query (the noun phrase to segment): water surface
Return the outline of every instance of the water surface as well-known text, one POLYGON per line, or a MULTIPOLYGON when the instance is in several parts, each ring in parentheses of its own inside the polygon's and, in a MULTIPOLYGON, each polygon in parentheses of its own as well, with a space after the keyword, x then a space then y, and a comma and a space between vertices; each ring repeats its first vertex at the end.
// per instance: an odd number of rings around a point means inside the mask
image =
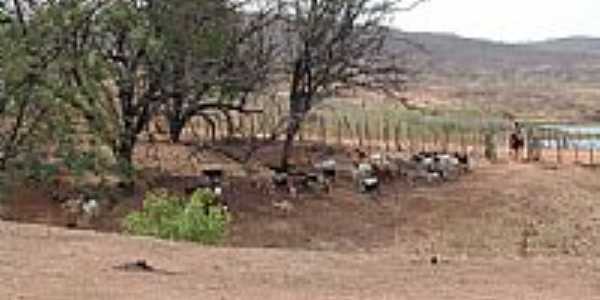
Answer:
POLYGON ((558 145, 562 148, 587 150, 594 149, 600 150, 600 124, 595 124, 583 125, 579 124, 575 125, 567 124, 554 124, 550 125, 545 125, 539 126, 537 128, 555 130, 567 134, 561 140, 549 139, 540 140, 541 146, 545 148, 556 149, 558 145))

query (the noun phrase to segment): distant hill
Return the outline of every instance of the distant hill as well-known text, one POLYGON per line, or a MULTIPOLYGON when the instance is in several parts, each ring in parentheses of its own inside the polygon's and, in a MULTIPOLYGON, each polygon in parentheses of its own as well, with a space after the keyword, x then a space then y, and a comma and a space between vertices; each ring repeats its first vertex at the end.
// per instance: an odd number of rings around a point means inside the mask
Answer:
POLYGON ((388 50, 402 53, 411 61, 411 65, 419 71, 419 75, 415 78, 409 98, 419 104, 454 107, 466 105, 473 108, 505 112, 513 115, 543 119, 582 121, 600 121, 600 111, 598 107, 600 96, 600 38, 574 37, 537 42, 513 44, 466 38, 450 34, 392 31, 387 45, 388 50))
POLYGON ((417 61, 426 64, 429 70, 440 75, 450 75, 459 73, 496 74, 508 71, 537 72, 544 70, 551 72, 577 73, 580 69, 587 73, 590 68, 597 69, 600 75, 600 39, 581 37, 577 37, 530 43, 513 44, 466 38, 450 34, 391 31, 388 47, 393 51, 402 51, 408 53, 417 61))
MULTIPOLYGON (((505 43, 487 40, 467 38, 452 34, 423 32, 407 32, 391 28, 385 51, 400 55, 401 64, 406 64, 407 69, 414 70, 416 75, 410 79, 403 96, 412 107, 428 108, 437 111, 451 110, 480 111, 527 118, 561 120, 585 120, 600 121, 600 111, 597 106, 600 96, 600 38, 574 37, 527 43, 505 43)), ((289 38, 280 25, 273 26, 274 38, 285 41, 289 38)))
POLYGON ((549 40, 541 42, 531 43, 527 45, 533 48, 538 49, 543 51, 547 51, 567 53, 581 54, 582 53, 600 55, 600 38, 596 38, 580 36, 573 37, 549 40))

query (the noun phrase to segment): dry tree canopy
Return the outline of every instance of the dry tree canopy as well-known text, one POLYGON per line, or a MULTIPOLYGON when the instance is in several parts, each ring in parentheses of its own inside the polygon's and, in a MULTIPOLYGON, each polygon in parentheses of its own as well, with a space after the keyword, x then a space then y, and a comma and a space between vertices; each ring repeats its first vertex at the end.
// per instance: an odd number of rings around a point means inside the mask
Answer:
POLYGON ((361 86, 367 88, 400 88, 405 81, 407 70, 399 56, 391 49, 384 47, 391 37, 387 26, 397 11, 408 8, 400 1, 364 0, 335 0, 331 1, 294 0, 290 1, 280 1, 282 22, 280 27, 284 48, 281 58, 287 68, 287 73, 291 73, 298 60, 303 60, 310 66, 314 92, 325 95, 330 94, 332 86, 361 86))
POLYGON ((280 71, 289 82, 289 117, 281 164, 283 168, 287 168, 287 162, 295 137, 307 115, 315 104, 328 98, 336 87, 346 87, 359 86, 369 89, 377 89, 389 92, 403 88, 407 72, 403 65, 384 46, 390 35, 388 24, 397 11, 410 8, 402 7, 401 1, 383 0, 280 0, 279 4, 280 28, 283 50, 278 59, 281 64, 280 71))
MULTIPOLYGON (((385 47, 390 19, 403 5, 403 1, 381 0, 199 0, 89 0, 83 1, 15 0, 1 2, 0 18, 12 32, 7 44, 13 53, 21 53, 21 60, 4 59, 0 67, 11 70, 20 69, 7 85, 6 89, 19 86, 19 82, 27 83, 25 91, 44 90, 38 94, 23 93, 21 111, 16 105, 16 116, 39 116, 44 110, 30 110, 34 102, 39 109, 39 98, 52 99, 49 103, 59 103, 61 111, 84 121, 102 143, 112 148, 114 155, 124 162, 130 162, 139 135, 154 116, 162 116, 168 121, 171 138, 176 143, 182 130, 193 117, 203 117, 208 123, 216 114, 229 119, 231 113, 256 113, 246 107, 249 100, 275 84, 288 86, 291 111, 302 114, 308 112, 315 102, 327 98, 336 87, 355 86, 386 90, 401 88, 405 80, 406 68, 385 47)), ((22 121, 19 125, 32 123, 22 121)))

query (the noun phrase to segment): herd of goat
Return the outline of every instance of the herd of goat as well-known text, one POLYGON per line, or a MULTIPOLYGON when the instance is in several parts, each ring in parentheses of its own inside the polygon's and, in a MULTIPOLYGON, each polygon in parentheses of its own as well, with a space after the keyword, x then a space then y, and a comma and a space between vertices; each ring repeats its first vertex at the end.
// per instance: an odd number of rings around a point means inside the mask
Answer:
POLYGON ((474 161, 469 155, 458 153, 421 152, 408 157, 404 154, 386 153, 377 153, 369 155, 358 149, 351 153, 352 163, 345 166, 340 164, 336 160, 331 158, 322 160, 312 165, 309 170, 299 171, 287 171, 277 168, 273 168, 272 182, 276 188, 294 194, 300 189, 320 190, 329 192, 339 173, 350 170, 356 189, 361 193, 372 193, 379 192, 382 183, 389 182, 397 178, 403 178, 412 183, 421 180, 428 182, 445 181, 452 180, 472 169, 474 161))
MULTIPOLYGON (((355 187, 360 193, 377 195, 380 191, 382 184, 401 178, 413 183, 420 180, 432 183, 432 182, 452 180, 469 171, 473 168, 473 158, 466 154, 454 153, 422 152, 409 156, 403 153, 382 153, 368 154, 358 149, 349 154, 351 161, 337 161, 333 158, 326 158, 312 164, 305 169, 284 170, 279 168, 272 168, 271 184, 275 191, 287 193, 293 196, 304 191, 330 192, 338 177, 346 177, 350 174, 355 187)), ((87 223, 99 215, 100 206, 97 200, 80 195, 80 197, 60 200, 67 215, 75 217, 66 225, 75 228, 81 219, 87 223)), ((227 201, 221 197, 223 192, 224 176, 223 170, 219 168, 202 170, 202 183, 195 183, 186 188, 186 193, 190 193, 200 188, 211 190, 220 202, 226 205, 227 201)))

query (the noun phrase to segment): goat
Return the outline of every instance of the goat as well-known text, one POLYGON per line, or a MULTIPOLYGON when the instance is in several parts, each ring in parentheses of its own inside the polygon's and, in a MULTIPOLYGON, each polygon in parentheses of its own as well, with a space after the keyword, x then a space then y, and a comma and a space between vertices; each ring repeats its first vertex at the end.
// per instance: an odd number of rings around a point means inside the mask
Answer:
POLYGON ((98 201, 94 199, 90 199, 87 201, 83 202, 81 206, 83 214, 88 216, 91 217, 96 217, 99 215, 99 211, 100 209, 98 201))
POLYGON ((207 177, 208 179, 209 186, 211 190, 216 197, 221 197, 222 195, 222 189, 223 179, 224 173, 222 169, 218 168, 215 168, 211 169, 207 169, 202 171, 203 175, 207 177))
POLYGON ((288 185, 288 174, 287 172, 279 171, 275 171, 272 176, 272 181, 273 185, 277 188, 281 188, 289 186, 288 185))
POLYGON ((440 178, 447 180, 451 178, 456 172, 459 166, 459 162, 457 158, 451 155, 447 154, 439 154, 433 158, 433 163, 431 167, 431 171, 435 173, 439 174, 440 178))
POLYGON ((353 176, 358 188, 361 193, 367 193, 379 191, 380 184, 379 179, 376 174, 373 165, 369 163, 361 163, 357 165, 356 164, 353 172, 353 176))
POLYGON ((286 200, 282 200, 284 201, 275 202, 271 203, 274 208, 279 210, 286 214, 288 214, 292 212, 294 208, 293 204, 290 202, 286 200))
POLYGON ((79 197, 66 200, 62 205, 61 205, 66 214, 68 220, 67 227, 76 227, 81 224, 82 221, 85 227, 85 224, 89 225, 90 221, 99 216, 100 214, 100 206, 97 200, 93 199, 86 199, 83 197, 79 197))
POLYGON ((373 170, 377 178, 384 182, 388 182, 393 181, 398 168, 392 162, 385 154, 377 153, 370 156, 370 162, 374 170, 373 170))
POLYGON ((464 173, 469 172, 473 169, 474 160, 467 154, 462 154, 457 152, 452 155, 458 160, 459 170, 460 170, 464 173))
POLYGON ((315 169, 319 171, 325 178, 331 181, 335 181, 336 173, 336 161, 332 159, 328 159, 323 161, 316 164, 315 165, 315 169))
POLYGON ((416 177, 421 178, 425 178, 429 183, 439 179, 449 179, 457 168, 459 161, 451 155, 447 154, 442 154, 435 152, 422 152, 415 155, 411 158, 412 163, 415 164, 416 177))

